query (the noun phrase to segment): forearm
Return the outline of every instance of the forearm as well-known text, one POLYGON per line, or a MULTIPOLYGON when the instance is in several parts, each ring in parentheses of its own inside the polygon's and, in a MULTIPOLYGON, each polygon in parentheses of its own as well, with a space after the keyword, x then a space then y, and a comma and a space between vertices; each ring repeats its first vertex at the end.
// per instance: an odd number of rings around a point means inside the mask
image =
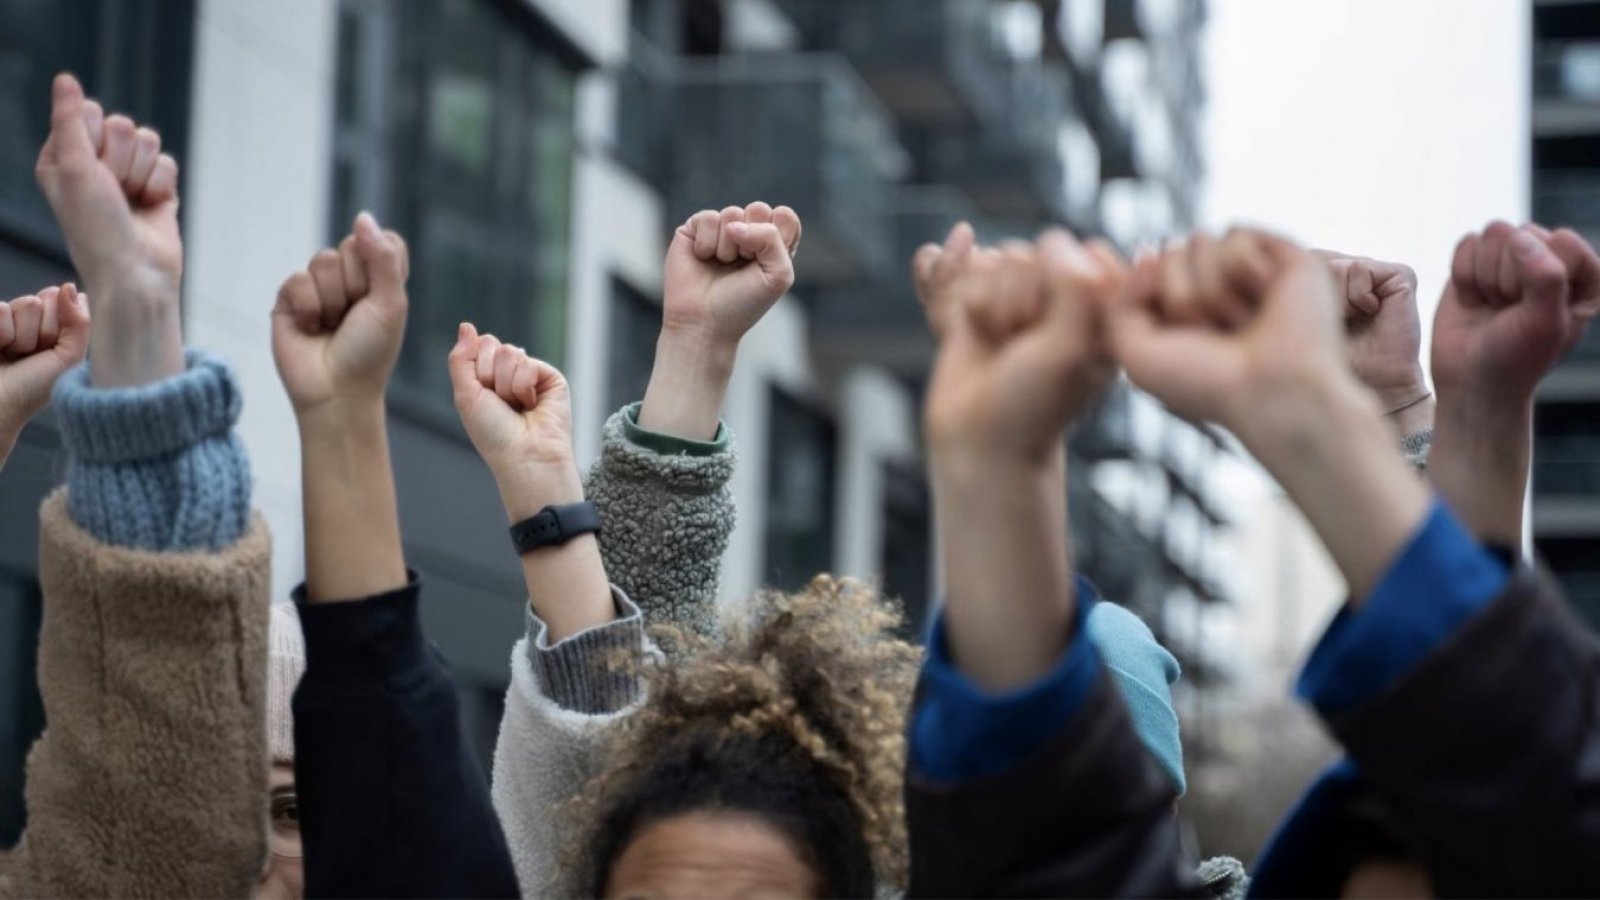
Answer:
POLYGON ((1473 399, 1466 402, 1441 404, 1429 464, 1429 476, 1444 500, 1478 539, 1508 547, 1522 546, 1524 502, 1532 450, 1532 401, 1499 409, 1473 399))
POLYGON ((1413 403, 1403 404, 1397 409, 1390 405, 1384 417, 1396 438, 1403 440, 1412 436, 1435 428, 1436 402, 1431 394, 1422 395, 1422 400, 1413 403))
POLYGON ((991 461, 935 454, 933 463, 940 547, 946 573, 947 605, 945 611, 951 652, 958 667, 985 691, 1001 692, 1031 683, 1055 667, 1071 637, 1075 604, 1066 519, 1062 513, 1066 468, 1057 455, 1032 468, 995 464, 991 461))
POLYGON ((727 345, 710 339, 687 335, 665 328, 658 340, 654 365, 639 416, 639 425, 651 431, 696 441, 712 441, 717 434, 719 419, 737 352, 737 345, 727 345))
POLYGON ((1425 518, 1430 503, 1428 489, 1393 451, 1391 436, 1373 396, 1353 380, 1332 376, 1312 387, 1279 415, 1258 415, 1261 426, 1241 436, 1250 450, 1277 479, 1315 528, 1349 585, 1353 605, 1360 606, 1425 518))
MULTIPOLYGON (((520 558, 531 607, 549 629, 548 640, 552 645, 578 633, 614 620, 616 611, 596 535, 584 533, 560 545, 542 547, 520 558)), ((510 525, 531 518, 547 506, 581 502, 585 497, 575 464, 569 461, 548 467, 528 466, 495 474, 510 525)))
POLYGON ((408 582, 404 560, 383 404, 379 401, 363 407, 316 411, 301 417, 302 482, 308 595, 311 601, 352 601, 398 589, 408 582))
POLYGON ((18 433, 7 428, 0 426, 0 471, 4 470, 6 462, 18 439, 18 433))

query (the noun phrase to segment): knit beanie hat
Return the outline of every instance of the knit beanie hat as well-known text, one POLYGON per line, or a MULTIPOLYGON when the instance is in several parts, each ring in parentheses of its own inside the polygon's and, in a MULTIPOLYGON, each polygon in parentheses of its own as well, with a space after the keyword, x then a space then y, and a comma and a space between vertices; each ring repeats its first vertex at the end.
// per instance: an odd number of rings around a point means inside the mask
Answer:
POLYGON ((294 691, 306 667, 306 650, 297 611, 292 603, 273 603, 271 607, 267 688, 267 724, 270 758, 273 763, 294 763, 293 721, 291 702, 294 691))
POLYGON ((1123 697, 1137 734, 1172 781, 1181 796, 1186 790, 1179 721, 1172 705, 1170 686, 1181 676, 1178 661, 1155 639, 1152 632, 1137 616, 1117 604, 1102 601, 1094 604, 1087 619, 1087 634, 1114 678, 1123 697))

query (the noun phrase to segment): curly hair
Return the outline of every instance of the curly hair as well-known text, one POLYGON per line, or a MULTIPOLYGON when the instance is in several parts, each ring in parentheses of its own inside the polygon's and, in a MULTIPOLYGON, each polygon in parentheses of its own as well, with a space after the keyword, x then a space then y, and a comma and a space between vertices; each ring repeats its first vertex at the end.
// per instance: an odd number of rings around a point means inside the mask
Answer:
POLYGON ((822 575, 797 594, 761 593, 711 640, 660 628, 651 633, 674 661, 645 670, 646 703, 619 722, 607 749, 605 765, 573 802, 572 874, 588 883, 573 887, 599 897, 612 864, 644 826, 683 812, 717 810, 751 813, 780 830, 799 848, 820 878, 823 896, 873 896, 880 887, 904 888, 908 864, 903 801, 906 720, 922 651, 896 636, 904 618, 898 606, 864 583, 822 575))

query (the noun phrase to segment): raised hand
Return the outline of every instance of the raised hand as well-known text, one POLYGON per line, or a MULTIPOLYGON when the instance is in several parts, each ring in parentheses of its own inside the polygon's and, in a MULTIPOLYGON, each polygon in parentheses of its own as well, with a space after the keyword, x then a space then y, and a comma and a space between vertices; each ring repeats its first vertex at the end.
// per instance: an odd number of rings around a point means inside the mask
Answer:
POLYGON ((710 440, 716 435, 718 416, 741 339, 794 284, 793 258, 801 238, 801 221, 791 208, 756 202, 744 208, 731 206, 719 212, 708 210, 697 213, 675 231, 664 264, 663 323, 651 377, 638 423, 650 430, 696 440, 710 440))
POLYGON ((949 600, 946 610, 950 648, 960 668, 984 688, 999 691, 1020 687, 1048 672, 1071 636, 1075 609, 1066 528, 1064 458, 1060 439, 1069 422, 1086 408, 1111 373, 1100 330, 1099 296, 1120 289, 1124 267, 1111 249, 1099 243, 1085 247, 1061 230, 1044 234, 1036 244, 1012 243, 999 250, 973 247, 970 229, 959 225, 944 248, 919 252, 913 268, 941 346, 924 404, 924 427, 930 455, 943 564, 949 600))
POLYGON ((1046 232, 1035 245, 1012 243, 998 249, 972 247, 969 229, 958 225, 946 252, 918 254, 916 279, 942 345, 925 402, 924 428, 933 453, 995 453, 1031 463, 1047 462, 1065 427, 1094 401, 1113 373, 1100 328, 1099 304, 1122 288, 1125 268, 1113 249, 1098 241, 1084 246, 1063 231, 1046 232))
POLYGON ((98 103, 86 99, 78 81, 63 73, 53 83, 51 132, 38 157, 35 175, 63 230, 71 258, 97 308, 100 325, 93 340, 93 384, 108 387, 146 384, 181 373, 184 368, 179 306, 184 254, 178 222, 178 167, 172 157, 162 152, 158 133, 121 115, 106 116, 98 103))
POLYGON ((1417 277, 1409 266, 1324 250, 1312 252, 1326 263, 1336 283, 1336 294, 1342 303, 1350 363, 1357 376, 1377 395, 1380 403, 1389 412, 1417 402, 1429 393, 1420 360, 1421 328, 1416 299, 1417 277))
POLYGON ((513 522, 529 517, 547 505, 581 501, 582 492, 572 444, 570 398, 566 379, 552 365, 528 356, 521 348, 504 344, 491 335, 479 336, 474 326, 463 323, 448 360, 456 408, 474 446, 495 475, 513 522))
POLYGON ((735 344, 794 283, 793 255, 798 249, 802 227, 798 216, 787 205, 774 208, 760 201, 743 208, 731 205, 720 212, 705 210, 695 214, 675 231, 664 266, 663 328, 697 334, 715 345, 735 344))
POLYGON ((1469 235, 1458 244, 1452 261, 1451 278, 1441 298, 1433 329, 1432 370, 1442 400, 1445 393, 1480 395, 1480 402, 1528 403, 1538 382, 1574 346, 1600 307, 1600 260, 1581 237, 1567 228, 1552 233, 1533 224, 1519 228, 1497 221, 1478 234, 1469 235))
POLYGON ((1496 221, 1482 232, 1464 237, 1454 253, 1450 281, 1441 298, 1433 329, 1432 371, 1439 399, 1434 443, 1429 462, 1430 479, 1476 535, 1511 547, 1521 544, 1523 504, 1531 458, 1532 399, 1539 382, 1579 340, 1600 306, 1600 260, 1585 241, 1570 229, 1552 232, 1533 224, 1518 228, 1496 221))
POLYGON ((355 220, 353 232, 334 249, 324 249, 313 257, 306 269, 291 275, 281 287, 273 313, 273 349, 278 371, 298 415, 303 416, 339 405, 380 403, 403 342, 408 305, 405 282, 408 275, 408 252, 404 240, 392 231, 383 231, 371 215, 363 212, 355 220))
POLYGON ((53 386, 59 378, 85 358, 89 346, 90 320, 86 298, 78 292, 75 285, 68 283, 0 304, 0 464, 1 468, 24 425, 47 406, 53 386))
POLYGON ((1133 382, 1188 419, 1216 421, 1235 432, 1311 519, 1360 603, 1427 513, 1428 493, 1394 452, 1375 396, 1354 375, 1347 360, 1337 286, 1323 261, 1283 239, 1256 230, 1233 229, 1220 241, 1191 239, 1137 263, 1128 290, 1107 312, 1114 352, 1133 382), (1220 309, 1238 311, 1225 315, 1191 313, 1220 309))
MULTIPOLYGON (((474 326, 463 323, 448 361, 457 410, 472 442, 495 476, 510 523, 514 525, 537 514, 546 507, 580 502, 585 498, 572 450, 570 398, 566 381, 557 369, 489 335, 479 336, 474 326)), ((551 643, 614 620, 615 610, 597 538, 591 533, 524 554, 522 562, 530 604, 547 628, 551 643)))

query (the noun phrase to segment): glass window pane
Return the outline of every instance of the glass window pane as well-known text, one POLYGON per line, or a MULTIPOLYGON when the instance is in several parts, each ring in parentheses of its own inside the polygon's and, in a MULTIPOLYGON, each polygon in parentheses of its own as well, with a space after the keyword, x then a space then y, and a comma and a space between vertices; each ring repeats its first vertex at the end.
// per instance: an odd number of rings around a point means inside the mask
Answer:
POLYGON ((335 168, 335 236, 343 234, 356 208, 372 208, 409 239, 412 247, 411 322, 396 382, 398 389, 436 407, 449 408, 448 378, 442 362, 463 319, 560 366, 563 362, 570 245, 575 73, 540 42, 534 24, 510 21, 510 11, 486 0, 401 0, 385 4, 344 0, 341 28, 359 30, 360 39, 340 38, 350 53, 341 59, 340 105, 375 104, 382 114, 367 116, 340 109, 335 168))
POLYGON ((834 505, 834 478, 837 429, 829 417, 775 387, 772 392, 769 450, 767 527, 767 577, 769 585, 784 590, 798 590, 817 574, 831 570, 834 505))

